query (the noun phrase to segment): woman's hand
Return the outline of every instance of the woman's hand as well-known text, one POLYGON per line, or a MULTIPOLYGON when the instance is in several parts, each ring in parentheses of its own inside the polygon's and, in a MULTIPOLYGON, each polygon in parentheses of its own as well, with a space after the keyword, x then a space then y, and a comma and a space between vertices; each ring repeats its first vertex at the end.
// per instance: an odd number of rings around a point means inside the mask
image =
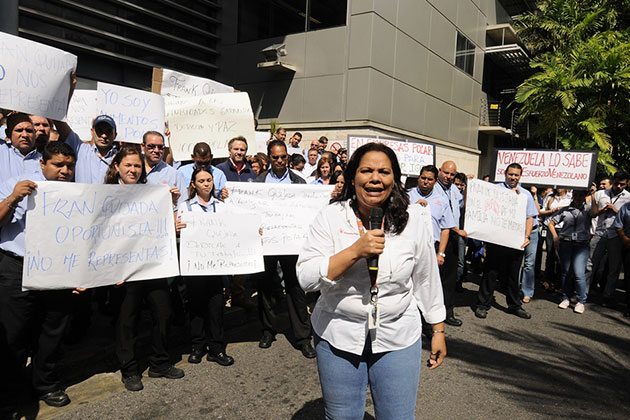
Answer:
MULTIPOLYGON (((443 332, 439 333, 432 333, 431 346, 431 354, 427 363, 429 370, 432 370, 440 366, 443 362, 447 354, 445 339, 445 335, 443 332)), ((444 323, 432 325, 432 329, 435 330, 444 331, 444 323)))
POLYGON ((425 207, 429 204, 428 203, 426 200, 422 199, 418 199, 416 202, 416 204, 420 204, 421 206, 425 207))
POLYGON ((177 205, 179 198, 181 195, 180 191, 179 190, 176 186, 171 186, 173 187, 170 187, 169 191, 172 197, 172 201, 173 205, 177 205))
POLYGON ((385 232, 379 229, 366 231, 366 234, 362 235, 352 246, 358 258, 366 258, 375 255, 379 255, 383 253, 385 242, 385 232))
POLYGON ((186 228, 186 224, 181 222, 181 216, 178 216, 175 223, 176 233, 179 234, 181 230, 182 229, 186 228))

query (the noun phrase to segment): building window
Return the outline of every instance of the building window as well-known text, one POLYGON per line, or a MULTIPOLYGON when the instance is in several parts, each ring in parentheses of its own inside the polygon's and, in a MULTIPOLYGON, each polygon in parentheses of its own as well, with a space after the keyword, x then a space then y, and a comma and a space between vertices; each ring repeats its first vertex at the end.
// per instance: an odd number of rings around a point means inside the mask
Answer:
POLYGON ((457 32, 457 40, 455 58, 455 66, 472 76, 474 71, 475 45, 471 41, 458 31, 457 32))
POLYGON ((311 31, 346 25, 347 0, 238 0, 238 42, 246 42, 288 35, 307 31, 311 31))

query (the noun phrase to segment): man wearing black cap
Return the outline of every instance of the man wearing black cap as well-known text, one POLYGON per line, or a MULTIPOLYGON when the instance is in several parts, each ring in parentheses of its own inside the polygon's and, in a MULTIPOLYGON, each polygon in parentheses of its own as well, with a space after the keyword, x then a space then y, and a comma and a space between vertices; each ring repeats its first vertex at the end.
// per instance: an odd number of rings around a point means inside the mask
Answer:
POLYGON ((73 132, 67 123, 55 121, 55 125, 59 131, 60 139, 62 139, 73 148, 77 156, 77 164, 75 176, 75 180, 79 183, 102 184, 108 167, 112 159, 118 150, 114 142, 117 134, 115 121, 109 115, 99 115, 94 119, 92 129, 92 135, 93 145, 83 142, 75 132, 73 132))

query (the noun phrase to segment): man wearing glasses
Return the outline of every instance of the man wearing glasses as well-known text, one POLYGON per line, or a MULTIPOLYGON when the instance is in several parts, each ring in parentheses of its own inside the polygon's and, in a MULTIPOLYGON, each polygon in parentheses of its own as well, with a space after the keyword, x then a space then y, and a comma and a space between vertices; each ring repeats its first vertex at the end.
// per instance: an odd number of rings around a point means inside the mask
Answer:
MULTIPOLYGON (((280 262, 288 304, 289 318, 296 346, 306 358, 316 358, 315 351, 311 343, 311 329, 307 309, 305 293, 298 284, 296 272, 297 255, 264 256, 265 270, 264 276, 260 276, 258 282, 258 299, 259 315, 263 330, 263 335, 259 342, 259 348, 269 348, 274 340, 276 331, 274 327, 277 323, 277 315, 274 311, 272 299, 274 284, 277 277, 277 266, 280 262)), ((288 154, 286 145, 283 141, 273 140, 268 144, 268 154, 271 161, 271 169, 263 172, 256 178, 255 182, 291 184, 306 184, 305 180, 288 169, 288 154)))
POLYGON ((144 163, 147 176, 147 184, 164 184, 178 188, 180 195, 177 203, 182 203, 188 199, 187 189, 182 175, 174 168, 163 161, 164 149, 164 139, 162 134, 156 131, 148 131, 143 136, 143 140, 141 145, 144 156, 144 163))

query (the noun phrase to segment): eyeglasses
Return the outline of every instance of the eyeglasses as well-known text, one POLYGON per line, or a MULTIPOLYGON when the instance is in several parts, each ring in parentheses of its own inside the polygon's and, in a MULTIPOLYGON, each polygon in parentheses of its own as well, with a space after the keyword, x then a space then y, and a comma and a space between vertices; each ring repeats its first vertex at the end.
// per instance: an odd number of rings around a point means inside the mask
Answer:
POLYGON ((161 151, 164 149, 164 145, 156 144, 148 144, 146 145, 147 149, 151 150, 153 149, 157 149, 161 151))
POLYGON ((269 157, 273 160, 284 160, 288 158, 288 155, 286 154, 282 155, 272 155, 269 157))

